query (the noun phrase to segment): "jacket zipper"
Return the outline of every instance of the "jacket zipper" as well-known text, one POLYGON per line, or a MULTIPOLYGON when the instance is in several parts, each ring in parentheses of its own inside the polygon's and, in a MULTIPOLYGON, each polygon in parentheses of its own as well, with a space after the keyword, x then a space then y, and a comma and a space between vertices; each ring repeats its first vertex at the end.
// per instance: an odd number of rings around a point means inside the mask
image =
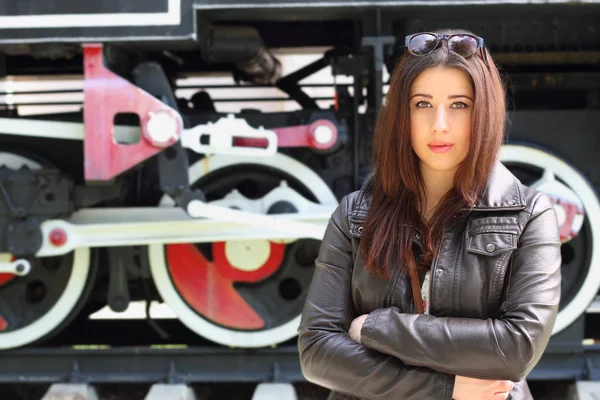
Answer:
POLYGON ((434 289, 434 285, 436 273, 436 269, 439 258, 440 251, 444 239, 442 239, 442 241, 439 245, 437 250, 436 248, 436 254, 430 270, 431 278, 429 298, 429 313, 431 314, 433 310, 433 303, 434 295, 433 297, 434 289))
POLYGON ((392 274, 391 285, 386 294, 387 300, 387 307, 391 307, 393 302, 393 294, 395 286, 399 276, 399 270, 397 267, 392 274))
POLYGON ((514 211, 524 210, 527 206, 523 206, 519 205, 519 206, 497 207, 478 207, 472 209, 474 210, 470 210, 469 208, 461 208, 461 211, 514 211))
MULTIPOLYGON (((414 314, 416 310, 415 305, 414 299, 413 297, 413 301, 410 302, 409 311, 409 313, 414 314)), ((417 229, 418 228, 413 227, 419 236, 419 241, 422 236, 421 232, 417 229)), ((418 242, 414 242, 418 245, 421 254, 423 250, 422 245, 422 244, 418 242)), ((416 261, 418 266, 418 256, 419 255, 415 254, 415 263, 416 261)), ((410 278, 409 281, 410 283, 410 278)))

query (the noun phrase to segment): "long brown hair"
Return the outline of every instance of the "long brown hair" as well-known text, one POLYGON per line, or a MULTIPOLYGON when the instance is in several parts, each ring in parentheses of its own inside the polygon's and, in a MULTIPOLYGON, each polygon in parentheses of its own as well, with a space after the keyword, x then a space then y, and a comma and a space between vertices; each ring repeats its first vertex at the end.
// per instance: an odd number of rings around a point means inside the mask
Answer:
MULTIPOLYGON (((390 265, 398 265, 407 276, 409 268, 415 270, 415 261, 412 249, 415 232, 420 231, 423 250, 423 257, 417 268, 427 270, 445 233, 445 229, 464 208, 471 209, 484 190, 503 140, 506 116, 504 87, 497 69, 487 52, 487 64, 477 54, 467 59, 449 51, 444 41, 441 46, 428 55, 419 57, 408 55, 402 58, 393 70, 385 104, 380 109, 374 133, 373 152, 374 175, 371 182, 372 200, 363 228, 360 247, 367 268, 374 276, 390 278, 390 265), (470 76, 475 95, 472 117, 472 130, 468 155, 459 166, 454 178, 454 186, 438 203, 428 223, 422 218, 420 210, 424 208, 426 197, 419 159, 411 147, 410 134, 410 89, 416 77, 424 70, 438 66, 459 68, 470 76)), ((440 30, 439 33, 472 33, 467 31, 440 30)))

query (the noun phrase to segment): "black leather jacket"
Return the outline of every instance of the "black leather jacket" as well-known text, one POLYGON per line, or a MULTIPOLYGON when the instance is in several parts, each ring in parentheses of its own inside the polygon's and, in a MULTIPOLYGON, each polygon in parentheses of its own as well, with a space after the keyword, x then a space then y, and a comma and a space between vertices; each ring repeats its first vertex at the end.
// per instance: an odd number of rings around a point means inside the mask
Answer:
POLYGON ((298 344, 302 371, 308 381, 332 390, 329 399, 452 399, 455 375, 486 379, 512 380, 516 385, 509 398, 519 400, 532 398, 525 379, 540 358, 550 338, 560 299, 561 259, 558 223, 552 202, 547 195, 522 185, 509 170, 498 161, 474 210, 447 231, 438 257, 433 261, 429 315, 414 315, 410 281, 394 267, 392 280, 375 279, 366 269, 358 252, 363 222, 371 201, 370 178, 359 190, 344 197, 330 219, 316 262, 316 268, 300 322, 298 344), (352 340, 347 333, 353 318, 363 314, 369 314, 362 328, 360 344, 352 340))

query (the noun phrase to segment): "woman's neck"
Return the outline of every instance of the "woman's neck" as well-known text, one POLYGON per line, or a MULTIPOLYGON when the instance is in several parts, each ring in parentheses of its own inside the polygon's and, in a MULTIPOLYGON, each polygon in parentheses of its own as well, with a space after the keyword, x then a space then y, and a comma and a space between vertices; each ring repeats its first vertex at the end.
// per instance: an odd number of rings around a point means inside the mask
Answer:
POLYGON ((456 169, 453 170, 443 171, 434 170, 422 164, 421 165, 421 172, 425 188, 426 200, 425 208, 422 212, 423 218, 427 221, 429 221, 433 210, 446 193, 453 187, 453 180, 456 169))

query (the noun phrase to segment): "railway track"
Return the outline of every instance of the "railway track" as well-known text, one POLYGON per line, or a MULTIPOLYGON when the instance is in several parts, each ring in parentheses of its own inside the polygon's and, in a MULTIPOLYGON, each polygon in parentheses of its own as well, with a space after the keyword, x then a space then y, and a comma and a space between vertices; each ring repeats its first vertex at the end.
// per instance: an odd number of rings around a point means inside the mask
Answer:
MULTIPOLYGON (((189 398, 181 397, 182 400, 200 399, 205 400, 220 399, 261 400, 274 398, 278 400, 325 400, 328 394, 327 390, 306 382, 301 372, 295 340, 290 340, 279 346, 255 349, 220 346, 202 339, 190 332, 176 319, 164 319, 160 321, 162 329, 179 340, 161 339, 155 330, 149 328, 146 320, 98 320, 86 319, 71 326, 45 345, 0 352, 0 400, 155 400, 152 390, 166 384, 171 386, 160 390, 173 390, 170 395, 161 394, 160 400, 179 399, 178 394, 185 393, 189 398), (76 385, 70 388, 82 391, 81 397, 48 397, 53 393, 61 393, 64 384, 76 385), (257 389, 260 384, 274 392, 261 398, 257 389), (111 336, 110 332, 131 332, 127 335, 111 336), (82 394, 93 389, 95 397, 87 397, 82 394), (269 386, 264 383, 277 383, 283 386, 269 386)), ((583 385, 600 379, 600 346, 589 341, 574 353, 575 342, 563 336, 549 346, 542 359, 527 379, 536 400, 585 400, 585 397, 573 397, 575 381, 583 385)), ((595 327, 599 322, 598 313, 592 312, 587 315, 586 326, 595 327)))
MULTIPOLYGON (((77 384, 70 386, 54 386, 54 392, 51 384, 8 384, 0 385, 0 398, 4 400, 153 400, 254 400, 258 394, 256 383, 219 383, 205 384, 175 385, 131 383, 102 383, 93 385, 83 384, 77 384), (164 397, 170 391, 174 396, 181 395, 178 397, 164 397), (81 397, 75 397, 77 393, 81 393, 81 397)), ((529 383, 533 395, 536 400, 592 400, 596 398, 591 395, 588 387, 584 384, 578 388, 572 381, 533 381, 529 383)), ((328 394, 327 390, 308 383, 296 383, 292 386, 273 387, 270 396, 263 398, 268 399, 285 400, 285 395, 293 391, 293 396, 287 397, 299 400, 325 400, 328 394)))

